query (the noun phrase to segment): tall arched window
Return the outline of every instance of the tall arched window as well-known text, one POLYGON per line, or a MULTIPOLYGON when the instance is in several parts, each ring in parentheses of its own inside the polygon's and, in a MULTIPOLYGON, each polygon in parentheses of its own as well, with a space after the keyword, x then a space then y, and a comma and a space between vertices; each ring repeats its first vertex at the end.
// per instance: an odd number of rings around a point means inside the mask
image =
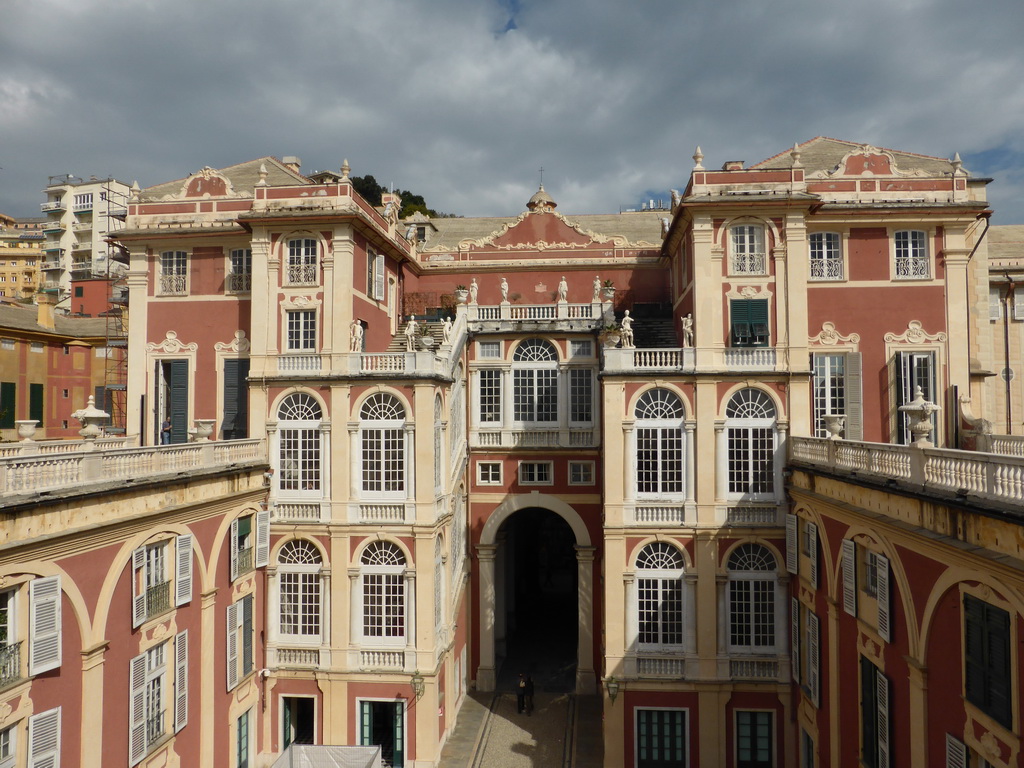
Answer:
POLYGON ((287 242, 288 252, 286 279, 287 284, 317 284, 318 256, 317 240, 310 238, 294 238, 287 242))
POLYGON ((730 650, 757 653, 773 653, 776 645, 776 607, 779 602, 777 594, 777 561, 771 551, 764 546, 756 543, 745 543, 736 548, 731 554, 728 561, 728 594, 729 640, 730 650))
POLYGON ((279 637, 283 640, 320 641, 321 635, 322 596, 321 579, 322 558, 318 549, 308 540, 298 539, 285 543, 278 556, 279 637))
POLYGON ((437 536, 435 540, 434 565, 434 615, 435 633, 440 634, 443 628, 444 614, 445 584, 444 561, 444 542, 441 536, 437 536))
POLYGON ((367 399, 360 410, 361 454, 361 487, 364 495, 389 498, 404 498, 406 494, 406 474, 407 464, 405 426, 405 410, 398 398, 386 393, 376 393, 367 399))
POLYGON ((684 431, 683 427, 684 409, 680 398, 669 390, 653 389, 644 393, 638 401, 634 411, 636 419, 636 488, 638 495, 663 496, 684 493, 685 461, 684 431))
POLYGON ((375 541, 368 546, 361 556, 360 565, 363 635, 364 639, 376 643, 404 643, 406 630, 405 621, 405 572, 406 561, 401 549, 394 543, 386 541, 375 541))
POLYGON ((443 450, 444 436, 442 399, 439 395, 435 397, 434 410, 434 466, 435 494, 440 496, 444 487, 443 468, 444 470, 444 454, 443 450))
POLYGON ((636 559, 637 581, 638 644, 647 649, 683 645, 684 623, 683 556, 677 548, 665 542, 654 542, 643 548, 636 559))
POLYGON ((278 433, 278 487, 282 495, 322 496, 323 491, 322 476, 322 444, 321 423, 322 413, 320 405, 311 395, 299 392, 290 395, 283 400, 278 409, 279 428, 278 433))
POLYGON ((518 422, 558 422, 558 356, 555 347, 549 342, 539 339, 527 339, 517 346, 513 354, 513 408, 514 420, 518 422))
POLYGON ((728 492, 731 498, 743 497, 762 498, 773 496, 775 488, 776 410, 771 398, 763 391, 748 388, 737 391, 727 404, 726 415, 728 478, 728 492))

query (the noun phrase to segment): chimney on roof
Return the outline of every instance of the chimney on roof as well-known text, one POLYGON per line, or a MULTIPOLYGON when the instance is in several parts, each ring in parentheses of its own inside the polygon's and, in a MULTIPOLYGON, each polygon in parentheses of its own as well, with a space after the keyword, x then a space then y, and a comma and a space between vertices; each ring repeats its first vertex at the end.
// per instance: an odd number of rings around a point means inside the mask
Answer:
POLYGON ((734 171, 743 170, 744 165, 744 161, 732 160, 734 161, 726 161, 721 169, 724 171, 734 171))
POLYGON ((286 156, 282 158, 282 163, 295 173, 300 173, 301 161, 297 156, 286 156))
POLYGON ((37 294, 37 324, 41 327, 51 331, 55 330, 54 309, 57 299, 55 293, 47 292, 41 292, 37 294))

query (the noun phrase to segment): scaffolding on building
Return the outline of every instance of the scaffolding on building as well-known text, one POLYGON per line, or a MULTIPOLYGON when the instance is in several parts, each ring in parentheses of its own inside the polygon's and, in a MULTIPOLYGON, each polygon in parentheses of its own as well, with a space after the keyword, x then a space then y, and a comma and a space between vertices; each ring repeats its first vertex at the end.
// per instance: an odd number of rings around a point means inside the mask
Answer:
POLYGON ((103 196, 103 213, 107 221, 105 272, 107 299, 107 308, 104 313, 106 333, 105 344, 103 399, 99 400, 110 417, 106 430, 109 434, 126 434, 128 353, 127 346, 128 295, 126 281, 128 261, 127 250, 112 241, 112 234, 123 226, 127 213, 127 195, 114 190, 108 179, 103 196))

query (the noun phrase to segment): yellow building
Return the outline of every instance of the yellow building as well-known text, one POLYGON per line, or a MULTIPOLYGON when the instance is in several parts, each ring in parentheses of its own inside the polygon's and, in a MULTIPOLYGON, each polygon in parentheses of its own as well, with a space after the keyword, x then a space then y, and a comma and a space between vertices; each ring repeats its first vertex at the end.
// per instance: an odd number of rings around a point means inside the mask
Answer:
POLYGON ((16 222, 13 218, 0 215, 0 300, 27 300, 38 290, 43 237, 41 230, 15 228, 16 222))

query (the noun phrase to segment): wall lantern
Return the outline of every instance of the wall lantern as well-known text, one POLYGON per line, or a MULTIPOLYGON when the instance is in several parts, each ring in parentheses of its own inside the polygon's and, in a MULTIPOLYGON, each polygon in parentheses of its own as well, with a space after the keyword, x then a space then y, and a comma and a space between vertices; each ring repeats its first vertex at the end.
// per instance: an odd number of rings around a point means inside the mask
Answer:
POLYGON ((620 682, 613 677, 609 677, 605 681, 606 688, 611 701, 613 704, 620 690, 620 682))
POLYGON ((412 676, 411 681, 411 685, 416 699, 421 698, 425 690, 425 682, 423 677, 417 670, 412 676))

